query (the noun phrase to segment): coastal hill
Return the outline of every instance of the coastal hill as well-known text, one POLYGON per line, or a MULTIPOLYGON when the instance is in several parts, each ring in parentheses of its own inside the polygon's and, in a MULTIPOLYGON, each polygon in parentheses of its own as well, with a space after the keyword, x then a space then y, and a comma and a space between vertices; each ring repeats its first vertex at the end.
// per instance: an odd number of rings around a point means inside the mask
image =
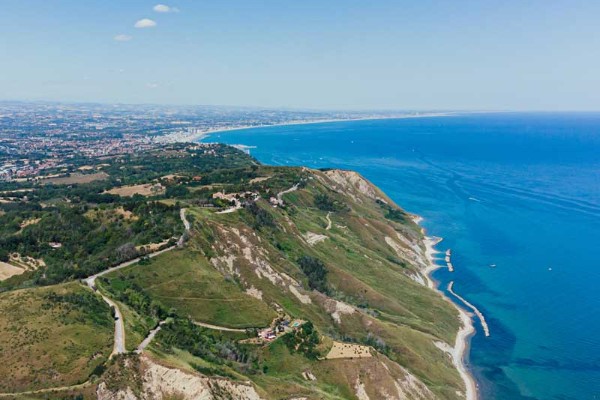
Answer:
POLYGON ((205 399, 461 399, 467 389, 452 354, 461 324, 458 310, 429 286, 425 270, 430 266, 421 229, 410 215, 359 174, 349 171, 265 166, 240 151, 224 145, 172 144, 134 155, 75 160, 70 170, 50 171, 48 178, 1 184, 0 225, 1 289, 0 298, 0 398, 205 399))

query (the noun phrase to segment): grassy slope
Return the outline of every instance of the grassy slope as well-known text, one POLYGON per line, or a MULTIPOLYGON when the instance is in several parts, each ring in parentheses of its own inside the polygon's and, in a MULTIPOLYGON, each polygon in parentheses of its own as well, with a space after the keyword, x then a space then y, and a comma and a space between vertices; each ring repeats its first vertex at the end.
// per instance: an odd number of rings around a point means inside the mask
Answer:
MULTIPOLYGON (((199 231, 189 245, 212 257, 231 255, 236 257, 233 265, 243 287, 253 286, 261 290, 264 302, 268 304, 277 303, 293 316, 312 320, 321 332, 336 338, 366 341, 368 336, 374 337, 387 346, 390 358, 405 367, 443 398, 456 398, 456 390, 462 390, 462 382, 447 356, 433 345, 434 340, 453 343, 459 324, 456 311, 437 294, 410 278, 418 269, 409 260, 401 259, 385 241, 386 236, 394 237, 397 232, 414 240, 420 239, 418 227, 411 222, 401 224, 384 218, 385 212, 380 205, 365 197, 353 198, 347 194, 330 190, 331 186, 319 171, 314 175, 305 188, 284 196, 289 207, 274 209, 261 200, 260 206, 273 217, 276 227, 263 227, 257 230, 246 211, 219 215, 200 210, 194 210, 199 231), (363 312, 342 316, 342 324, 337 324, 324 308, 325 296, 305 291, 312 299, 311 304, 303 304, 282 285, 275 284, 256 273, 258 263, 244 258, 243 247, 248 248, 253 256, 262 258, 277 274, 289 276, 306 285, 306 280, 296 264, 298 257, 307 254, 321 259, 328 268, 332 297, 361 308, 363 312), (332 213, 333 227, 326 231, 326 213, 314 206, 314 195, 324 192, 350 209, 332 213), (313 246, 308 245, 300 236, 308 231, 328 236, 327 240, 313 246)), ((269 352, 264 356, 267 364, 274 363, 277 375, 255 376, 251 377, 274 397, 297 392, 297 386, 326 392, 330 396, 347 397, 346 389, 330 385, 322 375, 317 383, 306 384, 297 372, 298 360, 280 365, 282 354, 269 352)), ((286 179, 281 185, 290 185, 290 169, 270 169, 269 174, 282 170, 286 179)), ((305 174, 295 169, 296 179, 305 174)), ((221 272, 227 273, 225 266, 221 265, 221 272)), ((275 177, 267 182, 277 182, 275 177)))
MULTIPOLYGON (((263 199, 257 203, 272 221, 271 225, 261 226, 247 209, 221 215, 195 206, 193 198, 181 200, 195 222, 192 236, 185 249, 169 252, 153 259, 149 265, 134 265, 108 275, 110 286, 118 287, 126 280, 134 282, 152 298, 179 314, 202 322, 231 327, 255 327, 268 325, 276 314, 274 309, 281 306, 290 316, 311 320, 320 332, 336 339, 363 342, 376 339, 389 358, 380 354, 371 360, 345 360, 311 361, 297 354, 292 354, 279 342, 257 350, 265 372, 248 375, 269 398, 304 395, 310 398, 353 398, 355 378, 360 376, 369 381, 368 391, 391 382, 378 382, 384 363, 397 378, 403 376, 396 362, 422 381, 442 399, 455 399, 457 390, 463 390, 462 382, 447 356, 432 344, 438 340, 453 343, 459 324, 455 310, 436 293, 410 279, 418 270, 413 261, 396 253, 386 242, 386 238, 397 238, 397 233, 417 244, 420 237, 418 227, 411 222, 394 222, 385 218, 386 210, 369 196, 333 181, 325 173, 295 168, 260 167, 253 173, 257 176, 271 176, 268 180, 251 184, 242 182, 231 184, 230 190, 258 190, 266 199, 304 179, 306 186, 284 196, 286 208, 273 208, 263 199), (296 263, 298 258, 307 255, 320 259, 327 266, 329 291, 328 296, 308 290, 308 281, 296 263), (341 207, 331 213, 332 227, 326 231, 328 212, 317 208, 315 197, 324 194, 341 207), (340 324, 331 315, 332 298, 351 305, 359 310, 350 315, 342 315, 340 324), (311 247, 302 236, 308 232, 325 235, 327 239, 311 247), (316 382, 305 381, 300 374, 308 369, 318 377, 316 382), (244 291, 251 287, 261 292, 262 300, 247 295, 244 291), (302 301, 289 290, 293 286, 311 302, 302 301)), ((1 311, 0 328, 19 333, 19 340, 33 340, 21 335, 15 326, 58 326, 36 343, 26 343, 27 355, 17 352, 4 367, 12 378, 11 385, 4 388, 13 390, 62 385, 85 380, 93 368, 108 356, 112 342, 112 321, 105 327, 84 319, 80 309, 70 310, 68 327, 62 327, 60 311, 39 312, 44 291, 84 291, 75 283, 46 288, 12 292, 0 295, 0 307, 8 307, 17 301, 20 313, 1 311), (23 365, 31 358, 30 354, 39 354, 39 370, 31 369, 25 374, 23 365), (102 357, 89 362, 91 348, 104 348, 102 357), (48 364, 60 373, 49 383, 50 371, 48 364)), ((133 309, 121 305, 125 320, 128 350, 133 350, 156 321, 139 315, 133 309)), ((182 365, 200 362, 187 353, 163 353, 155 347, 156 353, 182 365)), ((3 351, 12 339, 4 333, 0 339, 3 351)), ((375 194, 389 201, 382 193, 374 189, 375 194)))
POLYGON ((77 283, 70 283, 57 286, 8 292, 0 295, 0 352, 2 359, 0 366, 0 391, 5 392, 30 390, 76 384, 87 380, 95 367, 105 361, 111 353, 114 327, 108 306, 99 298, 77 283), (82 295, 90 301, 88 305, 82 306, 68 302, 55 302, 48 299, 49 294, 66 295, 82 295))
POLYGON ((242 292, 236 283, 230 279, 226 279, 221 275, 197 252, 186 250, 168 252, 153 259, 149 265, 136 265, 120 270, 108 275, 112 285, 118 285, 120 280, 132 280, 137 284, 149 295, 169 308, 174 308, 179 315, 190 316, 193 320, 222 326, 239 328, 267 326, 275 316, 274 312, 263 303, 242 292))

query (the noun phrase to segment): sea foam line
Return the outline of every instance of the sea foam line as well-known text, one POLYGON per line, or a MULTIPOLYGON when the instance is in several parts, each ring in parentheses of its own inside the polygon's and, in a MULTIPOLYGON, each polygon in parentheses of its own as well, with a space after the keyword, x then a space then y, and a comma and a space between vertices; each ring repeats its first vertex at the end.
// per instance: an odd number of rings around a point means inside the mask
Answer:
POLYGON ((479 319, 483 328, 485 336, 488 337, 490 336, 489 326, 488 325, 483 314, 479 310, 479 309, 462 297, 454 292, 453 289, 454 281, 451 281, 448 285, 447 291, 450 293, 471 309, 472 309, 479 319))

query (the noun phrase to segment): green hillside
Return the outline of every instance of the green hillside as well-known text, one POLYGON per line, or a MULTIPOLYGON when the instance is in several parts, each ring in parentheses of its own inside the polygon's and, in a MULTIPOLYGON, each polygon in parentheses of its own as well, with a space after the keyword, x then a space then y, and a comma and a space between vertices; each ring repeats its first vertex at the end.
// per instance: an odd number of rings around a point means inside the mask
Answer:
MULTIPOLYGON (((124 169, 107 168, 108 179, 65 188, 30 185, 28 202, 4 205, 4 219, 15 222, 36 218, 40 220, 19 230, 6 228, 0 232, 0 243, 9 255, 14 252, 44 260, 45 265, 2 282, 1 304, 40 298, 42 292, 68 289, 86 298, 70 311, 72 325, 67 334, 76 336, 82 345, 53 346, 55 336, 40 336, 35 345, 40 354, 53 354, 52 362, 41 356, 35 361, 50 367, 60 355, 69 358, 60 365, 65 376, 16 374, 17 364, 5 364, 14 375, 0 391, 11 392, 89 382, 91 389, 71 388, 60 395, 108 396, 129 391, 141 398, 156 390, 167 390, 164 368, 175 383, 177 374, 189 374, 218 399, 217 393, 235 398, 379 398, 383 397, 460 399, 464 384, 442 346, 453 345, 460 323, 456 309, 426 285, 421 271, 427 264, 419 226, 384 194, 354 172, 261 166, 248 156, 221 145, 207 150, 191 146, 120 161, 124 169), (116 303, 123 317, 126 353, 106 361, 110 351, 113 325, 108 305, 78 282, 44 286, 87 276, 141 256, 140 260, 96 278, 94 288, 116 303), (125 182, 129 185, 160 184, 160 191, 129 197, 110 195, 111 187, 122 187, 125 182), (144 351, 134 352, 143 340, 162 321, 159 329, 144 351), (47 234, 57 221, 65 221, 66 230, 47 234), (49 241, 59 241, 65 245, 57 251, 47 248, 49 241), (85 335, 85 328, 97 331, 98 335, 85 335), (191 227, 185 231, 181 215, 191 227)), ((64 324, 58 313, 18 313, 7 310, 5 329, 15 329, 15 324, 64 324)), ((16 348, 11 358, 25 363, 33 354, 30 348, 16 348)), ((174 396, 192 396, 189 389, 174 396)))

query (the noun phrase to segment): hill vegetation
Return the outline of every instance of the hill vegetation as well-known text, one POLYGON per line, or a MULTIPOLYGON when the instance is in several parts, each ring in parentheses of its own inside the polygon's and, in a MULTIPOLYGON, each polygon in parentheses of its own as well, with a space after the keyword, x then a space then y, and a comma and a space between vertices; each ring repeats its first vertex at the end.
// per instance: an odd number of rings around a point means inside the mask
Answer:
MULTIPOLYGON (((460 323, 455 309, 425 285, 422 270, 427 264, 420 230, 407 214, 360 175, 347 171, 263 166, 241 152, 223 145, 168 145, 161 151, 99 161, 84 159, 80 163, 107 174, 106 179, 70 184, 11 183, 0 189, 14 200, 0 204, 0 256, 10 263, 14 254, 44 261, 37 266, 0 283, 2 345, 2 360, 8 377, 0 391, 13 392, 88 383, 100 398, 123 395, 188 398, 191 392, 177 392, 175 383, 183 377, 216 398, 281 398, 300 397, 325 399, 370 398, 422 398, 459 399, 465 388, 448 355, 440 349, 439 343, 453 345, 460 323), (110 298, 123 314, 127 354, 110 358, 115 315, 100 295, 110 298), (163 189, 120 197, 113 189, 139 185, 163 189), (76 281, 113 267, 96 279, 92 290, 76 281), (26 327, 36 334, 21 334, 17 326, 26 327), (335 358, 327 355, 337 345, 335 358), (28 367, 33 354, 40 356, 28 367), (51 325, 60 337, 45 328, 51 325)), ((72 387, 62 393, 88 396, 91 390, 72 387)))

